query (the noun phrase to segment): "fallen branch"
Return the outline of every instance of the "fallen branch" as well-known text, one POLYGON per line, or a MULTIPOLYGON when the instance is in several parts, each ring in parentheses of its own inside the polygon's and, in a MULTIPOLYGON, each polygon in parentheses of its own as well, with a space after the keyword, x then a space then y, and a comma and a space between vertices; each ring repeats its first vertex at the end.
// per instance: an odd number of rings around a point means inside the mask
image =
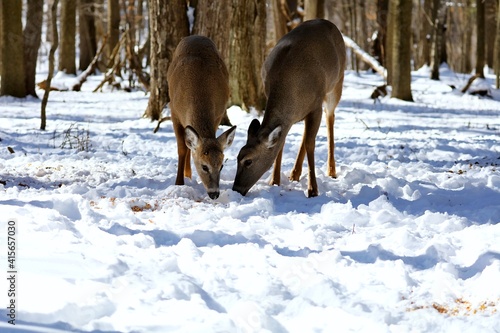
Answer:
POLYGON ((166 116, 159 120, 157 125, 153 132, 155 133, 159 130, 160 126, 161 123, 168 120, 171 120, 171 117, 170 116, 166 116))
POLYGON ((80 91, 81 87, 81 86, 85 81, 86 83, 87 78, 90 74, 94 73, 98 63, 98 61, 107 43, 108 35, 109 34, 105 34, 102 40, 102 43, 98 51, 92 61, 86 69, 79 75, 76 77, 77 82, 72 88, 73 91, 80 91))
POLYGON ((65 84, 59 85, 51 80, 44 80, 36 84, 41 89, 46 90, 50 87, 50 91, 80 91, 83 84, 87 80, 88 76, 94 72, 98 64, 99 59, 103 51, 107 41, 108 36, 106 34, 103 38, 102 44, 94 57, 92 61, 86 69, 76 77, 71 79, 71 82, 75 82, 70 86, 66 86, 65 84))
POLYGON ((365 51, 350 38, 344 35, 343 34, 343 38, 346 46, 352 49, 354 53, 360 57, 360 59, 367 63, 372 69, 378 73, 385 79, 387 78, 387 72, 386 70, 378 61, 365 51))
POLYGON ((119 56, 119 51, 122 47, 125 42, 126 38, 125 32, 121 37, 119 41, 115 46, 110 57, 110 61, 109 65, 111 68, 106 73, 104 78, 101 82, 93 91, 94 92, 100 91, 106 82, 111 84, 114 80, 114 76, 121 76, 121 73, 120 73, 123 63, 119 56))
POLYGON ((465 94, 470 87, 474 81, 476 79, 480 77, 481 75, 480 73, 476 73, 474 76, 470 77, 467 83, 463 89, 460 91, 465 94))

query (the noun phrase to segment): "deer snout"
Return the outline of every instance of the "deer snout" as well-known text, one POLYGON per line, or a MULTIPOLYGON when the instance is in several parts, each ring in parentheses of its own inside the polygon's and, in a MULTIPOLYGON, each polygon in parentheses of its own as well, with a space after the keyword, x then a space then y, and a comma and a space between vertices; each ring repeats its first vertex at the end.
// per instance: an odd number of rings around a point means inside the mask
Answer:
POLYGON ((218 198, 220 194, 219 190, 215 190, 217 191, 209 191, 208 194, 210 198, 214 200, 218 198))
POLYGON ((249 190, 249 188, 239 187, 240 186, 233 185, 233 186, 232 190, 237 192, 241 194, 243 196, 245 196, 249 190))

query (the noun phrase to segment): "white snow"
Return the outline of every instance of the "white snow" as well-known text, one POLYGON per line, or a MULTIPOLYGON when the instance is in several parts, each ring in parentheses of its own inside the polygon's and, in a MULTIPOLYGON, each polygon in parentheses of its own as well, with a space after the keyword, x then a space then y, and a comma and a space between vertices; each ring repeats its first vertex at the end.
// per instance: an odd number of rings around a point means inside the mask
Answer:
POLYGON ((227 160, 221 176, 221 196, 216 200, 209 199, 195 170, 184 186, 175 186, 177 150, 171 123, 165 122, 158 133, 152 134, 156 124, 141 118, 149 98, 142 92, 91 92, 103 77, 91 77, 80 92, 51 92, 48 107, 48 127, 46 132, 39 131, 40 100, 0 97, 0 265, 7 275, 6 224, 9 219, 17 220, 18 303, 16 326, 7 324, 7 280, 0 277, 0 331, 5 332, 355 332, 500 332, 500 102, 490 74, 485 81, 495 99, 458 93, 469 77, 442 68, 442 81, 429 81, 427 68, 413 73, 413 103, 383 97, 375 103, 369 97, 374 87, 382 83, 379 74, 347 72, 343 98, 336 112, 335 136, 338 179, 326 177, 326 128, 324 122, 317 136, 316 163, 320 197, 307 199, 306 165, 300 183, 287 180, 300 144, 303 123, 295 124, 289 133, 283 157, 282 186, 269 186, 270 171, 244 197, 231 190, 238 151, 245 144, 248 125, 255 116, 230 107, 229 117, 238 128, 233 144, 225 153, 227 160), (77 151, 87 143, 90 151, 77 151))

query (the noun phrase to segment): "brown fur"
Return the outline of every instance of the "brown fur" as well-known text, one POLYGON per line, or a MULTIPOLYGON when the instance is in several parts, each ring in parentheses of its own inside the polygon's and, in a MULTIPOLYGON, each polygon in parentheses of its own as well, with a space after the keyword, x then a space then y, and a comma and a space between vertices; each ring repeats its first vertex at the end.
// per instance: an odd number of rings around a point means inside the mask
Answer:
POLYGON ((171 113, 172 120, 178 147, 178 169, 176 181, 176 185, 184 185, 184 177, 191 178, 190 151, 191 151, 196 169, 210 197, 214 199, 219 196, 219 186, 220 172, 224 159, 223 150, 231 144, 234 137, 235 125, 216 138, 216 131, 225 113, 229 92, 228 73, 225 65, 215 45, 209 38, 201 36, 190 36, 181 40, 174 53, 173 59, 167 74, 171 113))
POLYGON ((266 109, 262 124, 257 120, 253 120, 248 131, 247 143, 241 150, 238 157, 238 167, 233 189, 244 195, 275 162, 271 183, 279 185, 282 152, 287 133, 294 123, 305 120, 305 127, 302 143, 294 166, 290 175, 291 180, 298 181, 301 175, 303 161, 306 153, 309 167, 308 197, 318 196, 318 190, 315 173, 314 159, 315 139, 321 122, 323 101, 327 103, 326 118, 328 137, 328 153, 327 172, 329 176, 336 178, 334 151, 334 111, 341 98, 346 54, 342 35, 333 23, 320 19, 305 22, 281 38, 266 60, 262 70, 267 100, 266 109))

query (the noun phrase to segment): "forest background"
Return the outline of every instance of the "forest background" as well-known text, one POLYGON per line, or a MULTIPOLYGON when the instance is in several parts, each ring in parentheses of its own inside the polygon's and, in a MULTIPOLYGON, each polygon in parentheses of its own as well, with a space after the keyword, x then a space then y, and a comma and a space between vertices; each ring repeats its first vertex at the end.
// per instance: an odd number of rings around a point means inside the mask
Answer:
POLYGON ((102 90, 105 85, 113 89, 142 90, 149 92, 149 102, 143 116, 159 121, 168 99, 166 72, 176 46, 181 38, 190 34, 206 35, 214 40, 225 61, 230 73, 231 97, 228 105, 237 105, 245 109, 263 110, 265 102, 260 72, 265 57, 280 37, 304 20, 320 17, 333 21, 347 37, 349 57, 348 67, 357 71, 373 68, 392 86, 392 97, 412 101, 410 71, 426 66, 430 66, 432 79, 439 79, 439 66, 446 62, 454 72, 471 74, 471 81, 484 75, 485 71, 495 71, 499 88, 500 58, 500 7, 497 0, 464 0, 454 1, 432 0, 311 0, 294 1, 276 0, 249 1, 245 0, 196 1, 174 0, 3 0, 0 4, 0 41, 1 95, 9 95, 17 97, 36 96, 35 86, 60 90, 79 90, 88 76, 97 71, 105 73, 103 82, 95 90, 102 90), (46 81, 36 82, 37 64, 52 60, 46 81), (60 86, 52 76, 57 73, 76 76, 72 86, 60 86))

